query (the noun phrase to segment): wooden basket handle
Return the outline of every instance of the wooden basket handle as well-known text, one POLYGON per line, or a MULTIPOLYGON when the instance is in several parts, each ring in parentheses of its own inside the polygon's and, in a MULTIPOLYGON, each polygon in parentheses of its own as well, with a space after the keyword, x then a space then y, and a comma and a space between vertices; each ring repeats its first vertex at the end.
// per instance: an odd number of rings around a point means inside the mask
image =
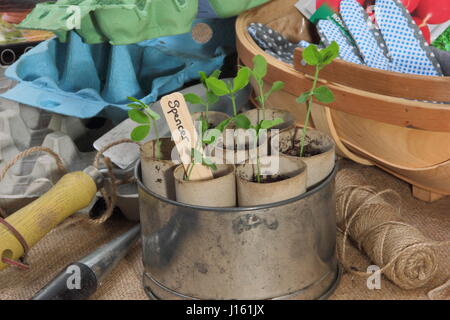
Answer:
MULTIPOLYGON (((396 72, 391 72, 352 63, 340 59, 336 59, 333 63, 329 65, 321 71, 321 78, 334 83, 360 90, 392 97, 403 98, 413 100, 436 101, 450 101, 450 77, 427 76, 404 74, 396 72)), ((294 66, 296 70, 307 75, 314 76, 314 68, 310 66, 303 66, 301 62, 302 60, 303 49, 297 47, 294 54, 294 66)))
POLYGON ((329 108, 314 103, 311 115, 315 128, 326 133, 332 137, 335 142, 336 146, 336 153, 341 156, 349 159, 357 163, 368 166, 372 166, 375 164, 368 160, 357 155, 348 149, 344 144, 340 138, 334 125, 330 110, 329 108))

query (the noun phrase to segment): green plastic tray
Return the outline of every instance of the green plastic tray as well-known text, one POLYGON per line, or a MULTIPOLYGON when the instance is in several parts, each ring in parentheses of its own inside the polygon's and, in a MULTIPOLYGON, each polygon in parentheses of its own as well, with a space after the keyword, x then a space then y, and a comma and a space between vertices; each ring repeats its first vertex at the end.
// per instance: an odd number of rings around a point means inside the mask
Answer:
POLYGON ((219 17, 224 18, 235 16, 242 12, 247 10, 265 3, 270 0, 208 0, 211 6, 219 17))
POLYGON ((106 42, 116 45, 130 44, 163 36, 180 34, 189 32, 197 13, 198 5, 198 0, 67 0, 61 0, 55 3, 48 3, 38 4, 35 8, 20 25, 19 28, 46 30, 54 32, 58 35, 61 41, 66 42, 68 31, 75 30, 83 39, 86 43, 91 44, 106 42))

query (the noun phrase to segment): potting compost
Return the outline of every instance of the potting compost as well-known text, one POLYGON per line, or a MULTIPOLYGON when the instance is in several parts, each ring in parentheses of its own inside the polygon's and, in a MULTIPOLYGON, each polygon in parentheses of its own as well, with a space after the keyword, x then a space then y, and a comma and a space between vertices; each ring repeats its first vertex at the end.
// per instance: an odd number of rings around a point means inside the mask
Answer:
POLYGON ((114 0, 19 0, 0 3, 0 300, 75 300, 94 299, 214 300, 419 299, 450 300, 450 199, 450 108, 450 1, 421 0, 114 0), (80 281, 74 284, 72 274, 80 273, 80 281))

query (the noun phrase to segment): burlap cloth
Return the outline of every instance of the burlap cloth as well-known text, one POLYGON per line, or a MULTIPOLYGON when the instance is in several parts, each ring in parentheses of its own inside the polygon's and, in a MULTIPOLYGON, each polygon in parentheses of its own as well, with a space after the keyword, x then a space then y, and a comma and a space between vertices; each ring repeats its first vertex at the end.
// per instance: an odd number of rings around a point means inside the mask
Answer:
MULTIPOLYGON (((68 219, 33 248, 29 256, 29 262, 33 265, 30 271, 21 271, 11 268, 0 272, 0 299, 28 299, 48 282, 68 264, 84 256, 128 229, 133 224, 118 216, 100 226, 87 223, 82 216, 74 216, 68 219)), ((420 229, 423 233, 432 239, 441 241, 450 239, 450 196, 432 204, 425 203, 412 198, 409 185, 375 168, 362 166, 343 160, 339 174, 360 173, 374 186, 380 189, 391 188, 400 194, 402 198, 402 212, 404 220, 420 229)), ((366 283, 367 279, 345 273, 337 289, 330 299, 427 299, 427 292, 433 288, 444 283, 449 278, 450 264, 450 255, 449 248, 443 248, 439 250, 440 256, 440 276, 427 288, 409 291, 402 290, 385 278, 382 279, 380 290, 368 290, 366 283)), ((106 280, 92 299, 147 299, 141 284, 143 266, 141 260, 141 247, 139 243, 133 249, 106 280)), ((354 248, 348 250, 349 259, 354 267, 364 270, 370 263, 354 248)))

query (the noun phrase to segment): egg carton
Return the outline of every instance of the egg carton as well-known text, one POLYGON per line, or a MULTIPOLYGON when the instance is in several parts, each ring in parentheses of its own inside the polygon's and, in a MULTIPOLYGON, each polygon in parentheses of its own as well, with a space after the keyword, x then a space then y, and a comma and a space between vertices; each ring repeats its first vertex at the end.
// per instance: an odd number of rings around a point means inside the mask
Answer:
MULTIPOLYGON (((39 146, 46 147, 56 152, 61 158, 68 171, 75 171, 82 170, 93 163, 96 152, 92 146, 94 141, 112 128, 111 121, 99 119, 84 120, 50 113, 44 110, 0 98, 0 170, 18 154, 29 148, 39 146)), ((5 177, 0 183, 0 206, 7 214, 11 214, 33 201, 46 192, 60 179, 61 175, 53 158, 47 154, 38 152, 18 161, 8 172, 5 177)), ((126 185, 120 187, 118 191, 118 207, 132 220, 137 220, 137 190, 135 185, 126 185)), ((14 86, 14 82, 3 78, 3 71, 0 67, 0 93, 14 86)), ((84 211, 89 212, 95 202, 84 211)))

